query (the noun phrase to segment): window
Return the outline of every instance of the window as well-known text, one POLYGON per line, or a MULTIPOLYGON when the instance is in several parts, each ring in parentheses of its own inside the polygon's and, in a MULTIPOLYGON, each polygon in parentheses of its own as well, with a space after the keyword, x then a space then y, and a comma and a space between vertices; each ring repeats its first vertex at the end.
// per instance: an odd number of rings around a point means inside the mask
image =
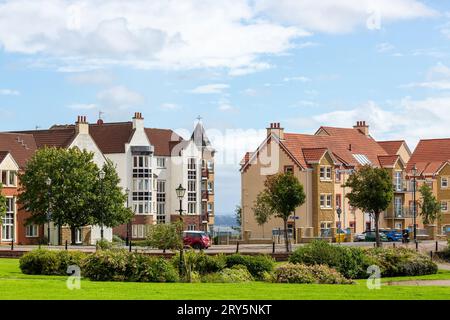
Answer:
POLYGON ((75 241, 77 244, 81 244, 82 242, 82 230, 81 228, 77 228, 75 231, 75 241))
POLYGON ((33 224, 31 225, 27 225, 26 228, 26 237, 38 237, 38 226, 33 224))
POLYGON ((157 167, 160 168, 166 168, 166 158, 162 157, 158 157, 157 160, 157 167))
POLYGON ((331 166, 321 166, 320 169, 320 179, 323 180, 331 180, 332 178, 332 170, 331 166))
POLYGON ((335 173, 335 181, 336 183, 340 183, 341 181, 341 172, 338 170, 336 170, 335 173))
POLYGON ((193 202, 189 203, 188 204, 188 213, 191 214, 195 214, 196 212, 196 203, 191 203, 193 202))
POLYGON ((294 172, 294 167, 292 166, 285 166, 284 169, 284 173, 289 173, 293 174, 294 172))
POLYGON ((350 221, 349 223, 349 227, 352 229, 356 229, 356 222, 354 221, 350 221))
POLYGON ((197 169, 197 163, 195 158, 189 158, 188 161, 188 166, 187 170, 188 174, 188 186, 187 190, 188 202, 188 214, 193 214, 197 213, 197 169))
POLYGON ((213 172, 214 172, 214 162, 211 160, 209 160, 208 159, 207 164, 208 171, 213 172))
POLYGON ((195 224, 191 224, 189 225, 188 226, 188 231, 195 231, 196 229, 196 225, 195 224))
POLYGON ((398 217, 402 217, 403 215, 403 202, 402 197, 395 197, 394 202, 394 206, 395 216, 398 217))
POLYGON ((403 184, 402 177, 402 172, 400 171, 396 171, 398 172, 395 172, 394 180, 395 188, 396 191, 402 191, 402 182, 403 184))
POLYGON ((336 207, 338 208, 342 208, 342 198, 341 194, 336 194, 336 207))
POLYGON ((321 194, 320 197, 320 207, 323 208, 329 209, 332 208, 332 195, 330 194, 321 194))
POLYGON ((7 198, 6 201, 6 214, 2 219, 2 240, 5 241, 12 241, 15 235, 14 232, 14 223, 15 203, 14 198, 7 198))
POLYGON ((208 181, 207 188, 208 186, 208 192, 211 194, 215 193, 214 192, 214 183, 212 181, 208 181))
POLYGON ((157 214, 157 222, 158 224, 162 224, 166 222, 166 214, 165 210, 166 206, 165 207, 166 197, 165 189, 166 185, 166 181, 161 180, 157 180, 157 209, 156 207, 157 214))
POLYGON ((448 210, 448 202, 446 201, 441 201, 441 211, 443 212, 447 212, 448 210))
POLYGON ((10 171, 6 170, 1 172, 0 176, 1 178, 0 182, 5 186, 16 186, 17 181, 16 176, 17 176, 17 172, 15 171, 10 171))
POLYGON ((207 211, 209 212, 213 212, 214 207, 214 203, 210 202, 208 202, 207 211))
POLYGON ((445 189, 448 188, 448 177, 442 177, 441 180, 441 188, 445 189))
POLYGON ((321 222, 320 225, 321 236, 323 237, 328 235, 329 231, 330 228, 331 230, 331 227, 332 223, 327 221, 328 222, 321 222))
POLYGON ((151 160, 149 156, 133 156, 133 180, 132 191, 133 209, 134 213, 139 214, 149 214, 152 210, 151 206, 152 196, 152 171, 150 167, 151 160))
POLYGON ((132 237, 136 239, 141 239, 146 237, 146 229, 145 225, 141 224, 135 224, 137 225, 132 225, 132 237))

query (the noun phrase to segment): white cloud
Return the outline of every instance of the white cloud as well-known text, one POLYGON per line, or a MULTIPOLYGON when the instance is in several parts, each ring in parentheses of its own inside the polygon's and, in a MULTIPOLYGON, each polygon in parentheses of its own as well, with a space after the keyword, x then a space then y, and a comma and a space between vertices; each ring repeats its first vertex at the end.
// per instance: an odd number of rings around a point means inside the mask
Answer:
POLYGON ((141 105, 144 101, 144 97, 138 93, 131 90, 124 86, 116 86, 102 91, 97 94, 97 98, 101 105, 107 108, 117 108, 126 109, 130 107, 135 106, 141 105))
POLYGON ((259 10, 264 14, 270 16, 273 20, 296 25, 306 30, 330 33, 339 33, 352 32, 356 27, 365 26, 369 27, 368 22, 372 19, 379 20, 381 27, 385 23, 422 17, 429 17, 436 16, 438 13, 421 2, 416 0, 344 0, 340 1, 330 0, 304 0, 300 1, 294 0, 261 0, 256 2, 259 10))
POLYGON ((310 35, 297 26, 288 26, 265 19, 258 13, 250 0, 205 1, 191 0, 176 1, 156 0, 111 1, 55 0, 5 0, 0 3, 0 45, 5 51, 40 56, 36 65, 51 66, 66 72, 90 70, 113 65, 120 65, 143 69, 155 68, 176 69, 209 68, 224 68, 229 70, 231 75, 240 75, 269 68, 269 64, 261 59, 266 55, 278 55, 291 48, 295 39, 310 35))
POLYGON ((209 84, 205 85, 199 86, 189 91, 190 93, 197 94, 219 94, 223 92, 224 90, 229 88, 229 85, 225 84, 209 84))
POLYGON ((87 72, 72 74, 66 78, 68 81, 75 84, 88 85, 105 85, 110 84, 115 80, 114 76, 110 73, 109 73, 102 71, 97 71, 93 72, 87 72))
POLYGON ((420 82, 415 82, 400 86, 403 88, 423 88, 441 90, 450 90, 450 68, 445 65, 439 62, 437 65, 430 68, 427 72, 426 77, 426 81, 420 82))
POLYGON ((234 107, 229 104, 221 104, 218 108, 219 111, 225 112, 234 110, 234 107))
POLYGON ((391 51, 395 49, 395 48, 392 44, 388 43, 384 42, 386 43, 381 43, 376 45, 376 48, 377 52, 382 53, 390 52, 391 51))
POLYGON ((450 137, 450 106, 450 96, 447 97, 431 97, 420 100, 414 100, 407 97, 395 103, 396 107, 391 106, 392 102, 388 105, 382 107, 374 102, 370 101, 360 107, 348 110, 339 110, 327 113, 296 119, 285 120, 286 122, 294 128, 302 131, 309 130, 312 132, 322 125, 342 127, 352 127, 357 121, 364 120, 369 124, 371 135, 378 140, 405 139, 413 149, 420 139, 450 137))
POLYGON ((0 89, 0 95, 12 96, 16 96, 20 95, 20 92, 18 90, 6 89, 0 89))
POLYGON ((295 76, 293 77, 286 77, 282 80, 285 82, 298 81, 305 83, 306 82, 310 82, 311 80, 310 78, 303 76, 295 76))

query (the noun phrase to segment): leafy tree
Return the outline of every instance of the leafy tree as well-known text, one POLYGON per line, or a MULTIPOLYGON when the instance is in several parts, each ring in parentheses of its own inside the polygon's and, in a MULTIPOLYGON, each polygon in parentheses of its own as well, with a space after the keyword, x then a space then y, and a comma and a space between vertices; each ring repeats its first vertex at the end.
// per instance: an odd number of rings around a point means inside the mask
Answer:
POLYGON ((255 206, 256 210, 262 209, 258 215, 261 222, 273 215, 283 220, 284 224, 286 251, 289 252, 289 242, 287 230, 287 222, 290 215, 294 212, 296 208, 304 204, 306 197, 302 185, 292 173, 281 173, 268 177, 265 182, 265 189, 258 195, 255 206), (262 217, 267 213, 267 218, 262 217))
POLYGON ((232 228, 238 231, 240 231, 242 226, 242 207, 238 205, 238 206, 235 207, 235 214, 236 222, 237 226, 232 228))
POLYGON ((266 192, 260 192, 262 193, 258 194, 257 199, 254 203, 254 207, 252 209, 254 213, 255 219, 259 226, 263 227, 263 237, 264 235, 264 226, 268 221, 270 217, 270 216, 274 214, 273 209, 269 206, 269 202, 267 198, 268 196, 266 192))
POLYGON ((375 221, 376 243, 379 248, 381 246, 379 230, 379 218, 381 213, 388 208, 392 201, 394 194, 393 183, 391 175, 386 169, 380 168, 375 168, 369 165, 365 165, 359 170, 350 176, 344 186, 352 189, 346 196, 349 200, 350 205, 360 209, 364 212, 368 212, 373 216, 375 221))
POLYGON ((126 208, 124 205, 127 199, 127 195, 122 192, 122 188, 119 186, 120 180, 113 163, 108 159, 101 170, 104 172, 104 178, 100 179, 100 171, 97 175, 98 178, 95 183, 94 188, 94 197, 95 197, 91 220, 91 224, 101 226, 101 237, 103 240, 103 226, 110 227, 115 227, 122 224, 128 223, 134 214, 130 208, 126 208))
POLYGON ((426 184, 421 186, 420 191, 422 197, 422 201, 420 205, 421 209, 420 215, 422 216, 424 224, 431 224, 435 222, 438 218, 441 207, 440 203, 439 203, 434 195, 433 195, 431 187, 426 184))
MULTIPOLYGON (((7 211, 6 204, 6 197, 3 196, 1 192, 2 192, 3 186, 0 182, 0 219, 6 215, 6 209, 7 211)), ((1 224, 1 219, 0 221, 0 226, 1 224)))
POLYGON ((180 231, 183 227, 181 222, 175 222, 177 223, 165 224, 159 224, 151 226, 149 228, 146 241, 148 246, 162 250, 163 250, 164 254, 167 250, 175 250, 183 248, 180 236, 180 231))
POLYGON ((41 224, 47 222, 47 212, 51 211, 51 219, 57 226, 68 225, 71 231, 72 244, 75 244, 75 233, 77 228, 88 225, 92 222, 92 214, 97 198, 94 192, 98 177, 99 169, 93 161, 93 154, 86 151, 81 151, 77 148, 68 149, 52 148, 44 148, 37 151, 28 163, 25 172, 20 177, 22 188, 19 200, 25 210, 32 214, 27 222, 41 224), (52 181, 49 187, 46 182, 49 177, 52 181))

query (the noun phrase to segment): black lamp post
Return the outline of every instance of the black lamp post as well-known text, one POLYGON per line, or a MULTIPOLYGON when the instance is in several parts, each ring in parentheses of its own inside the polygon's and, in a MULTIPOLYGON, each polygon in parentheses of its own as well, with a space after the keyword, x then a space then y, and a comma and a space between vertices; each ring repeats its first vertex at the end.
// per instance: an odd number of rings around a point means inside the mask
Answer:
MULTIPOLYGON (((130 220, 127 224, 126 239, 126 246, 128 246, 130 241, 130 230, 131 218, 130 220)), ((126 204, 128 210, 129 207, 129 199, 130 189, 128 188, 127 187, 125 191, 127 196, 127 200, 126 204)))
POLYGON ((341 239, 340 232, 339 232, 341 228, 342 230, 341 223, 341 216, 342 210, 339 206, 336 211, 337 211, 338 218, 339 222, 339 227, 337 231, 338 242, 340 245, 341 239))
POLYGON ((176 193, 180 203, 180 210, 179 208, 180 219, 182 226, 180 233, 181 245, 180 252, 179 273, 182 277, 184 273, 183 268, 184 270, 184 251, 183 230, 183 216, 182 201, 185 195, 186 189, 180 184, 178 188, 176 189, 176 193))
POLYGON ((416 181, 417 169, 415 163, 412 170, 413 176, 413 224, 414 240, 416 243, 417 237, 416 219, 417 213, 416 194, 416 181))
POLYGON ((47 231, 48 241, 48 245, 50 245, 50 230, 51 212, 51 185, 52 181, 50 177, 48 177, 46 181, 46 183, 48 187, 48 202, 47 221, 47 231))
POLYGON ((105 239, 104 238, 104 228, 103 224, 104 206, 103 185, 106 173, 102 170, 99 172, 99 176, 101 184, 100 188, 101 196, 100 202, 101 202, 100 210, 101 210, 100 214, 101 230, 101 240, 105 239))

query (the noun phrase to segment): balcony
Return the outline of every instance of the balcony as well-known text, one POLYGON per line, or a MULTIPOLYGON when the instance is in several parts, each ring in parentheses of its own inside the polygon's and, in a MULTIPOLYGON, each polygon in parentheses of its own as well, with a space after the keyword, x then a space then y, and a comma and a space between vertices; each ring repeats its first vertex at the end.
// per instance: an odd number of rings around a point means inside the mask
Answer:
POLYGON ((209 176, 209 170, 205 168, 202 168, 202 172, 201 175, 203 180, 207 180, 209 176))
POLYGON ((202 190, 202 200, 208 200, 209 192, 207 191, 202 190))
MULTIPOLYGON (((384 213, 384 218, 387 219, 400 219, 413 218, 413 207, 396 207, 394 208, 390 208, 386 211, 384 213)), ((418 214, 418 212, 415 213, 418 214)))

